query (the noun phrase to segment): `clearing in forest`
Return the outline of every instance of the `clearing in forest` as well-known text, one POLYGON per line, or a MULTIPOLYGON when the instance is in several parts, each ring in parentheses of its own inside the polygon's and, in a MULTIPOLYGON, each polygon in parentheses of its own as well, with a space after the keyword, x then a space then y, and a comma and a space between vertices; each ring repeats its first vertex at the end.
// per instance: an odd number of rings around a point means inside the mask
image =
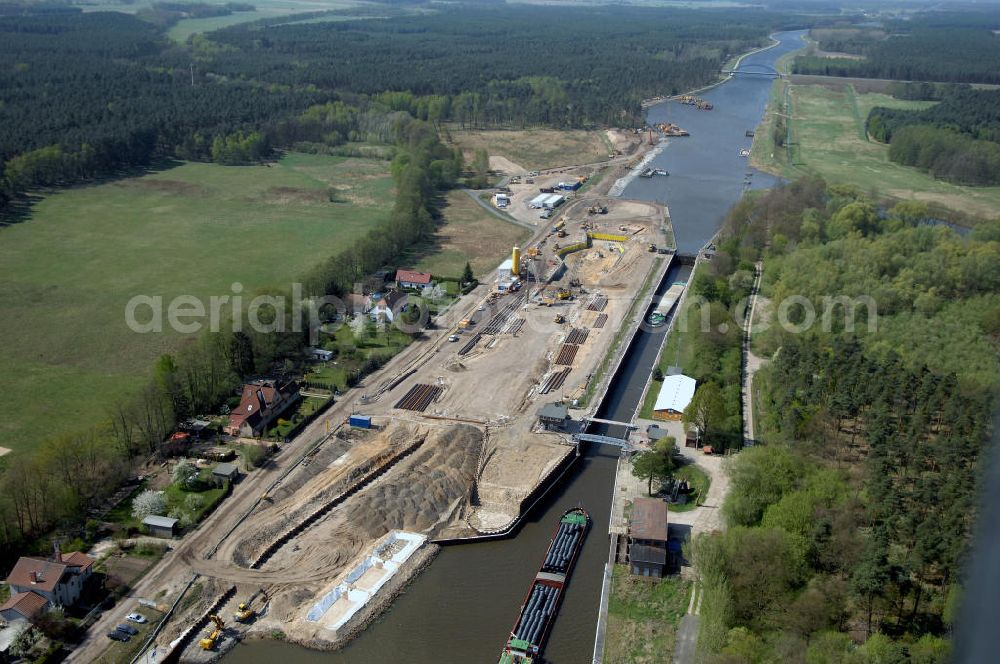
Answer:
POLYGON ((344 249, 355 238, 389 215, 395 196, 387 161, 293 154, 275 164, 234 167, 189 162, 142 176, 64 190, 39 197, 25 220, 0 230, 0 275, 5 285, 0 294, 0 334, 5 339, 0 360, 6 370, 8 416, 0 424, 0 441, 9 448, 26 449, 52 435, 93 425, 105 418, 109 406, 141 385, 159 354, 176 350, 184 339, 179 333, 136 334, 124 323, 125 304, 135 295, 163 296, 164 309, 176 295, 189 294, 202 298, 232 293, 231 284, 241 282, 245 295, 266 287, 286 289, 319 261, 344 249))
POLYGON ((889 161, 888 146, 867 138, 864 123, 871 108, 878 106, 906 109, 925 109, 930 103, 900 100, 880 93, 857 94, 848 84, 836 89, 818 85, 792 85, 786 98, 779 82, 774 89, 767 119, 758 132, 754 153, 755 164, 789 177, 816 174, 833 183, 854 185, 867 192, 875 190, 878 194, 901 200, 917 200, 978 217, 993 218, 1000 207, 1000 187, 974 187, 960 186, 936 179, 923 171, 889 161), (791 116, 792 165, 788 163, 787 150, 775 148, 772 143, 773 111, 777 102, 783 98, 790 100, 791 116))
POLYGON ((503 157, 526 170, 535 170, 599 162, 607 159, 610 149, 610 144, 604 131, 535 129, 515 130, 480 130, 462 129, 452 124, 442 136, 452 144, 461 147, 465 153, 467 163, 471 163, 473 153, 478 149, 486 149, 489 155, 503 157))

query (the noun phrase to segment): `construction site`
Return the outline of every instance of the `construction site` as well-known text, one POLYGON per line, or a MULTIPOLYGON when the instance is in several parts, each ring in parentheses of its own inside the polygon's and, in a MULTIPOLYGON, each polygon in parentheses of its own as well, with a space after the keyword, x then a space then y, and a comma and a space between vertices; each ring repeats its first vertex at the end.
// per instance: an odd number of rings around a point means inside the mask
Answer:
MULTIPOLYGON (((287 461, 243 483, 234 497, 142 582, 149 595, 178 597, 152 644, 158 653, 194 662, 212 661, 243 638, 282 638, 311 648, 336 649, 365 627, 437 552, 437 540, 503 536, 512 531, 534 495, 579 453, 568 432, 540 424, 538 412, 554 402, 567 407, 571 423, 592 412, 598 398, 579 403, 602 382, 619 332, 644 316, 645 306, 635 302, 644 285, 661 277, 665 262, 655 249, 669 243, 667 211, 660 204, 612 199, 597 193, 572 194, 522 247, 515 247, 491 280, 457 302, 425 336, 335 405, 325 416, 288 445, 287 461), (362 415, 372 428, 349 427, 350 415, 362 415)), ((547 177, 567 182, 572 173, 552 173, 547 177)), ((513 209, 529 210, 516 194, 513 209)))

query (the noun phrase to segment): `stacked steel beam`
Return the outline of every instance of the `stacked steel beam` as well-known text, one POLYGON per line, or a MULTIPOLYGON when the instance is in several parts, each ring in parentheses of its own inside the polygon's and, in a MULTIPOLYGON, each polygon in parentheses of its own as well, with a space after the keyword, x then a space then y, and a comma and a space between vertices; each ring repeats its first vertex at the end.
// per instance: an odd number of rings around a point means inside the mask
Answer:
POLYGON ((437 386, 425 384, 416 384, 395 404, 396 408, 406 409, 421 412, 425 411, 428 406, 443 392, 442 388, 437 386))
POLYGON ((587 309, 593 311, 602 312, 606 307, 608 303, 608 298, 602 295, 598 295, 589 303, 587 309))
POLYGON ((555 360, 555 364, 566 365, 572 365, 580 346, 569 344, 563 344, 555 360))

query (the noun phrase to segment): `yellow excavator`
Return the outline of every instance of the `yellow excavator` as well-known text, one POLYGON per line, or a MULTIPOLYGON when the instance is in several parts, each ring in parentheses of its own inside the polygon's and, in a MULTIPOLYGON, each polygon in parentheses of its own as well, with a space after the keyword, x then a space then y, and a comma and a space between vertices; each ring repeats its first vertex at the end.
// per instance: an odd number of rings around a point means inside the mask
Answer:
POLYGON ((246 601, 239 604, 237 610, 233 615, 234 620, 241 623, 247 623, 257 616, 257 609, 253 607, 258 597, 262 597, 266 601, 266 596, 262 590, 259 590, 249 597, 246 601))
POLYGON ((213 650, 225 627, 224 621, 218 615, 210 615, 209 619, 214 625, 214 627, 209 635, 199 641, 200 647, 204 650, 213 650))

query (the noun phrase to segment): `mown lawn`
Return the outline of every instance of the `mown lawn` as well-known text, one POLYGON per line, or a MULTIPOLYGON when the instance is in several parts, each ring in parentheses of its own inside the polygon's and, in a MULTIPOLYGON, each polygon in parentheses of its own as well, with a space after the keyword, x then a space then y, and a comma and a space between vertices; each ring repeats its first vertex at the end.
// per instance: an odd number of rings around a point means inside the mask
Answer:
POLYGON ((627 565, 615 565, 609 602, 608 619, 603 661, 612 664, 657 664, 671 661, 678 623, 687 610, 691 583, 676 576, 660 580, 630 576, 627 565))
POLYGON ((293 154, 272 166, 232 167, 186 162, 142 176, 65 190, 40 196, 26 220, 0 229, 0 334, 5 340, 0 356, 7 383, 6 416, 0 424, 0 442, 16 450, 30 449, 44 437, 93 425, 104 419, 111 404, 140 387, 159 354, 176 350, 186 339, 178 333, 136 334, 124 323, 125 304, 135 295, 162 296, 164 312, 173 297, 187 293, 206 300, 210 295, 229 295, 233 282, 240 282, 246 295, 265 287, 287 288, 319 261, 341 250, 357 236, 388 216, 395 196, 387 161, 293 154))
POLYGON ((317 397, 303 397, 295 410, 278 419, 276 426, 267 431, 267 437, 281 439, 288 435, 301 421, 315 412, 325 404, 329 399, 317 397))
POLYGON ((305 381, 333 390, 346 391, 349 387, 349 377, 363 368, 370 359, 385 360, 395 355, 413 341, 412 337, 395 328, 390 328, 380 331, 374 330, 372 325, 367 326, 362 336, 358 337, 355 331, 347 325, 343 325, 337 329, 332 340, 324 344, 325 348, 336 351, 336 355, 331 361, 314 365, 305 376, 305 381))

